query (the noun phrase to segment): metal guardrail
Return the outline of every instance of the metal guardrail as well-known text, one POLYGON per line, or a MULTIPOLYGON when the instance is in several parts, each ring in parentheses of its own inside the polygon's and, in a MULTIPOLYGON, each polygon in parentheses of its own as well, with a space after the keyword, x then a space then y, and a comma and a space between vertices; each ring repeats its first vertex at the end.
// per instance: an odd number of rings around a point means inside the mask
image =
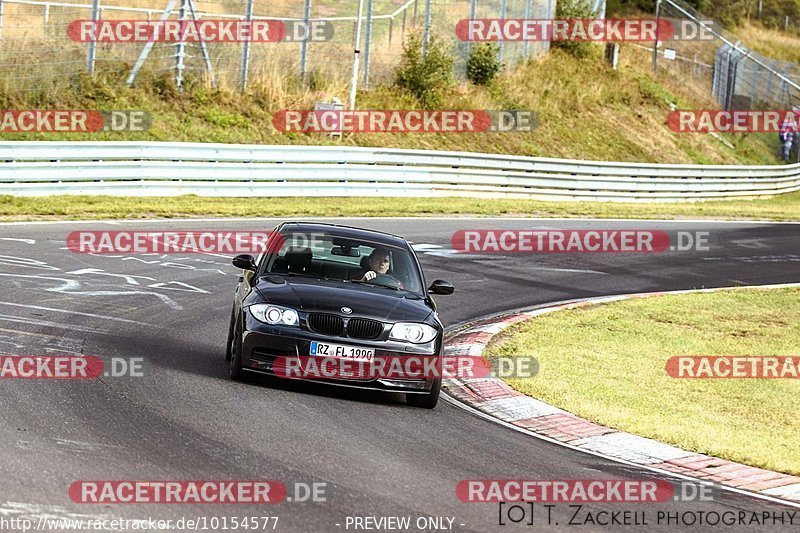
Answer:
POLYGON ((0 142, 0 195, 34 196, 60 194, 96 194, 138 196, 170 196, 190 193, 205 196, 396 196, 415 197, 446 196, 532 198, 552 200, 647 201, 682 201, 769 196, 800 190, 800 164, 768 166, 685 165, 585 161, 472 153, 332 146, 236 145, 201 143, 130 142, 5 142, 0 142))

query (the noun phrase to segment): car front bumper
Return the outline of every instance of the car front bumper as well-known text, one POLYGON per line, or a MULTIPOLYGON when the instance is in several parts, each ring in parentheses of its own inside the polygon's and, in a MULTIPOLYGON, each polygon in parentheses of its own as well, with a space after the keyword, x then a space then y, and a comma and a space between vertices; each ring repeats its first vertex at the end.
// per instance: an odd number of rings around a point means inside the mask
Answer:
POLYGON ((242 346, 242 366, 244 370, 275 376, 294 381, 305 381, 336 386, 413 394, 425 394, 431 391, 435 378, 416 379, 408 377, 387 376, 357 377, 347 379, 287 377, 281 365, 287 358, 314 357, 309 355, 312 341, 352 346, 360 348, 371 348, 375 350, 375 358, 405 356, 441 356, 441 336, 430 343, 422 345, 392 341, 355 339, 344 337, 322 335, 297 327, 270 326, 248 317, 247 328, 243 333, 242 346))

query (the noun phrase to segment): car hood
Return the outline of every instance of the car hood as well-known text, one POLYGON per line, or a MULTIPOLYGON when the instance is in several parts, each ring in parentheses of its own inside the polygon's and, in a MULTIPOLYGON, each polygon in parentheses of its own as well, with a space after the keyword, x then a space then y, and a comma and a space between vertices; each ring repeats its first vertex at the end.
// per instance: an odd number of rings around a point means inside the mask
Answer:
POLYGON ((271 275, 260 279, 256 286, 258 293, 268 302, 306 312, 322 312, 342 315, 342 307, 351 308, 353 317, 366 317, 388 322, 408 321, 421 322, 433 312, 420 296, 404 291, 398 291, 371 286, 332 280, 320 280, 311 278, 289 277, 271 275))

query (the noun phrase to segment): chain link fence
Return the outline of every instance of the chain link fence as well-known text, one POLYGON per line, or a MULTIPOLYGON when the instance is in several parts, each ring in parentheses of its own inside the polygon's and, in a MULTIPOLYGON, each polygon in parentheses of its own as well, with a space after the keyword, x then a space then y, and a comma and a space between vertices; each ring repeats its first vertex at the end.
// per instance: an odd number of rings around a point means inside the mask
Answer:
POLYGON ((790 109, 797 104, 800 96, 800 66, 771 59, 749 49, 736 35, 709 19, 681 0, 662 0, 659 4, 659 17, 669 21, 677 28, 685 21, 699 27, 711 39, 673 40, 662 43, 653 51, 653 68, 667 70, 678 75, 704 95, 711 94, 721 108, 727 109, 790 109))
MULTIPOLYGON (((68 0, 64 1, 0 0, 0 85, 8 91, 42 91, 75 84, 81 74, 94 71, 109 72, 123 80, 129 77, 146 44, 142 42, 76 42, 68 36, 69 24, 76 20, 246 20, 250 9, 252 19, 276 19, 289 23, 318 21, 333 25, 333 36, 326 41, 307 40, 266 43, 205 42, 208 58, 198 42, 153 43, 142 65, 142 71, 168 77, 180 82, 191 77, 231 89, 240 88, 267 79, 291 77, 312 86, 316 80, 339 79, 346 82, 351 76, 359 0, 111 0, 68 0)), ((390 80, 402 54, 403 44, 411 31, 445 40, 452 45, 457 75, 463 78, 471 44, 457 40, 454 30, 457 22, 465 18, 544 18, 554 16, 556 0, 383 0, 363 0, 359 82, 361 86, 390 80)), ((549 42, 505 42, 499 52, 504 64, 512 65, 547 50, 549 42)))
MULTIPOLYGON (((702 14, 682 0, 660 0, 657 5, 657 18, 671 22, 674 28, 681 28, 684 23, 697 28, 706 39, 675 39, 646 46, 629 43, 638 59, 651 63, 654 71, 667 74, 681 84, 684 90, 689 92, 697 102, 709 102, 703 107, 730 110, 790 110, 800 105, 800 65, 774 60, 753 51, 736 35, 702 14)), ((712 132, 721 142, 733 147, 745 138, 769 146, 778 156, 779 146, 777 132, 741 134, 727 138, 712 132)), ((795 152, 791 159, 800 161, 800 152, 795 152)))

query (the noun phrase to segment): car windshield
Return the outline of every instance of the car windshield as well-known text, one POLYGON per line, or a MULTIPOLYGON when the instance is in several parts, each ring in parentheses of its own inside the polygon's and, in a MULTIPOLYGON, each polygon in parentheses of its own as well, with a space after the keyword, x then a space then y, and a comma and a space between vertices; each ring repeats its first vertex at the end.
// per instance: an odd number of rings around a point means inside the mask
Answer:
POLYGON ((343 282, 367 284, 384 289, 397 289, 422 294, 423 283, 417 264, 412 255, 407 249, 372 241, 350 239, 327 233, 281 233, 281 241, 270 246, 278 252, 266 255, 265 274, 293 275, 338 280, 343 282))

